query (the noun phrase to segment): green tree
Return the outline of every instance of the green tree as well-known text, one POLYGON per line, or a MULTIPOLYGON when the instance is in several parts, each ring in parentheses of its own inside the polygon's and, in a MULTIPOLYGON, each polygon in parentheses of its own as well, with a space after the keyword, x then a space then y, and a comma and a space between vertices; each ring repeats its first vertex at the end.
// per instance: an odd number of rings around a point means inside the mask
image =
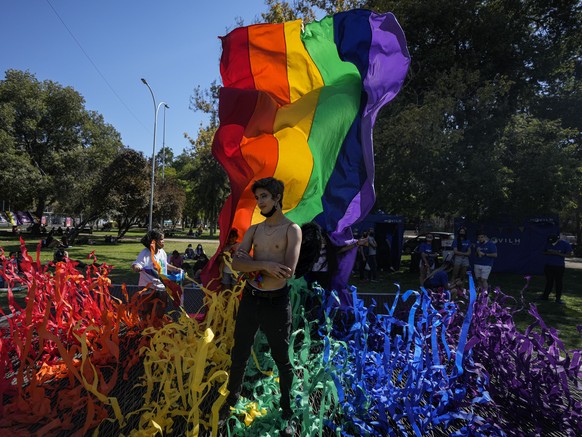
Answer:
POLYGON ((193 182, 196 176, 194 158, 190 152, 185 151, 175 159, 173 164, 176 172, 176 176, 184 191, 185 195, 185 201, 182 213, 182 222, 183 226, 188 226, 192 228, 197 224, 199 217, 199 213, 196 207, 194 185, 193 187, 193 182))
POLYGON ((156 168, 157 172, 161 175, 165 175, 166 171, 172 171, 173 164, 174 160, 174 151, 168 146, 164 146, 166 147, 162 147, 156 155, 156 168))
POLYGON ((4 80, 0 82, 0 150, 2 157, 0 183, 13 208, 34 208, 37 215, 41 217, 47 205, 58 203, 64 212, 75 214, 85 213, 94 209, 94 199, 87 198, 91 186, 98 181, 100 172, 123 147, 120 137, 113 127, 105 123, 101 115, 84 109, 84 98, 70 87, 64 87, 52 81, 39 82, 32 73, 8 69, 4 80))
POLYGON ((155 193, 157 199, 155 203, 156 207, 156 215, 159 215, 160 219, 160 223, 162 223, 166 220, 171 220, 174 225, 182 218, 184 208, 186 200, 186 195, 185 190, 175 175, 168 175, 167 173, 164 179, 158 181, 155 193))
POLYGON ((266 12, 261 14, 262 22, 271 23, 281 23, 301 19, 307 22, 313 21, 315 18, 315 11, 314 13, 312 2, 307 0, 299 0, 291 4, 289 2, 276 0, 266 0, 265 3, 269 9, 266 12))
POLYGON ((572 182, 576 177, 576 172, 580 164, 576 156, 575 130, 563 129, 559 121, 549 121, 518 113, 509 123, 500 142, 503 149, 507 178, 507 191, 512 194, 511 201, 505 205, 505 211, 516 217, 522 216, 524 211, 530 214, 540 214, 547 213, 560 214, 566 205, 572 198, 572 182))
POLYGON ((381 11, 392 10, 405 30, 412 61, 405 87, 399 95, 380 115, 375 132, 378 204, 386 211, 405 212, 413 217, 427 217, 431 215, 464 215, 478 219, 516 210, 515 205, 520 205, 520 214, 557 211, 554 200, 542 193, 561 192, 566 179, 566 166, 559 177, 540 180, 530 191, 526 189, 528 168, 543 169, 546 164, 548 148, 555 153, 553 163, 579 159, 570 150, 579 146, 580 122, 575 123, 571 115, 578 111, 563 111, 567 101, 580 108, 579 92, 574 79, 580 56, 580 3, 575 1, 565 1, 558 4, 546 1, 504 2, 463 2, 440 0, 435 2, 405 1, 369 1, 370 6, 381 11), (546 142, 536 141, 531 131, 542 135, 546 142), (530 201, 536 190, 540 193, 536 202, 530 201))
POLYGON ((213 235, 216 230, 216 225, 219 213, 230 191, 226 174, 218 162, 212 154, 212 141, 216 128, 211 126, 206 128, 201 127, 196 138, 188 138, 192 145, 193 166, 192 169, 194 177, 191 182, 192 186, 192 197, 193 207, 210 225, 210 234, 213 235))
POLYGON ((108 213, 118 222, 118 238, 122 238, 128 230, 143 223, 149 211, 150 187, 150 174, 148 162, 142 153, 129 149, 124 149, 101 173, 100 183, 94 185, 91 194, 92 198, 102 198, 102 204, 107 205, 108 213))
POLYGON ((102 116, 96 112, 90 111, 84 126, 83 137, 84 147, 79 149, 68 165, 75 165, 75 170, 68 175, 65 187, 55 187, 59 209, 74 217, 78 218, 70 236, 70 243, 73 244, 77 236, 86 225, 100 218, 108 215, 112 207, 103 196, 93 196, 95 189, 103 183, 104 175, 112 161, 124 151, 119 133, 110 125, 105 123, 102 116))

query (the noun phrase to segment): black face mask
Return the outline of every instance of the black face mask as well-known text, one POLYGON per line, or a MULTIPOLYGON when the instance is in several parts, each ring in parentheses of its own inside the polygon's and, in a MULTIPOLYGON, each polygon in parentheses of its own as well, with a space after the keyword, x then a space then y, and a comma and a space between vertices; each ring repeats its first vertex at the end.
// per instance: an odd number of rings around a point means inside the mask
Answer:
POLYGON ((269 212, 265 213, 261 212, 261 216, 262 215, 267 218, 271 217, 276 211, 277 209, 275 204, 272 209, 269 212))

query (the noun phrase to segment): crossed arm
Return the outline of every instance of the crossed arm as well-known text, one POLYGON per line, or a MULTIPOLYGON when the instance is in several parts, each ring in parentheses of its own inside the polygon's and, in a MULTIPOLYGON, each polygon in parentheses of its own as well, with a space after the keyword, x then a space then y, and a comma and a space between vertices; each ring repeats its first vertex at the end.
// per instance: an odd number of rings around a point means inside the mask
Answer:
POLYGON ((259 271, 264 274, 274 278, 285 279, 290 278, 293 274, 298 261, 301 243, 301 231, 298 225, 292 223, 287 230, 287 246, 283 263, 266 260, 258 260, 251 257, 249 253, 253 245, 253 241, 257 225, 254 225, 247 231, 239 248, 234 255, 232 265, 235 270, 242 272, 252 272, 259 271))

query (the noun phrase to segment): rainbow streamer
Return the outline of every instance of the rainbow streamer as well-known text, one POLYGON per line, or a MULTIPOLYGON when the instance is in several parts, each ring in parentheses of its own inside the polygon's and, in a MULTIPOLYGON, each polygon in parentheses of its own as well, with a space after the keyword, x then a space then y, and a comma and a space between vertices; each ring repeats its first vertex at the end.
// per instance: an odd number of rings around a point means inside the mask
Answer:
POLYGON ((183 292, 180 282, 184 278, 183 274, 176 273, 174 274, 164 274, 161 265, 155 260, 155 241, 152 241, 150 245, 151 259, 155 269, 155 271, 150 269, 145 269, 149 275, 159 279, 165 287, 166 291, 172 298, 175 307, 180 306, 183 292))
MULTIPOLYGON (((286 183, 282 210, 290 220, 300 224, 314 219, 328 232, 341 232, 369 213, 375 201, 372 130, 378 110, 396 96, 401 87, 409 65, 409 57, 403 32, 392 13, 378 14, 365 10, 354 10, 327 17, 320 21, 303 25, 300 20, 281 24, 263 24, 237 28, 222 39, 221 73, 224 87, 220 93, 219 111, 220 125, 214 139, 213 154, 225 169, 230 179, 231 193, 224 206, 219 219, 221 229, 236 228, 243 232, 253 224, 262 220, 251 189, 253 181, 265 177, 274 177, 286 183)), ((221 237, 221 248, 227 236, 225 232, 221 237)), ((213 258, 206 271, 212 269, 213 258)))
MULTIPOLYGON (((290 352, 296 375, 293 388, 294 412, 303 436, 352 436, 449 435, 453 436, 582 435, 582 406, 579 400, 582 350, 566 350, 555 329, 546 325, 533 305, 528 309, 533 321, 524 333, 518 331, 513 320, 515 302, 500 292, 476 294, 471 280, 468 295, 451 302, 448 291, 398 291, 391 305, 378 314, 374 304, 367 307, 353 291, 353 307, 340 306, 337 292, 307 288, 303 279, 291 283, 293 323, 290 352)), ((8 288, 9 316, 0 329, 0 435, 116 435, 185 435, 274 436, 281 427, 276 364, 267 352, 265 335, 258 335, 255 358, 248 364, 244 393, 227 425, 219 430, 218 413, 225 400, 235 318, 242 284, 220 294, 203 288, 206 317, 197 321, 182 311, 177 321, 165 316, 161 321, 139 316, 145 297, 141 292, 118 300, 110 295, 109 266, 90 265, 82 275, 71 261, 41 266, 39 245, 35 261, 21 241, 23 259, 20 277, 10 267, 0 247, 0 263, 8 288), (26 307, 20 309, 10 289, 17 279, 28 288, 26 307)))

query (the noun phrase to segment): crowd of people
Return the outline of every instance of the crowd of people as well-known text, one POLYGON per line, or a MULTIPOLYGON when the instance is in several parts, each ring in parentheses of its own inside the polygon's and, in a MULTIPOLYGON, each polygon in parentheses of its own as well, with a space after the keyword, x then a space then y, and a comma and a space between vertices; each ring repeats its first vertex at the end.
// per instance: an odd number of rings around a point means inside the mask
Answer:
POLYGON ((454 291, 467 286, 465 282, 470 265, 470 257, 474 253, 473 272, 477 287, 483 290, 488 289, 489 285, 488 281, 492 270, 494 261, 498 254, 496 245, 483 230, 477 232, 477 238, 474 243, 468 238, 466 227, 459 227, 451 246, 450 254, 445 254, 440 265, 438 264, 440 253, 433 246, 434 237, 430 233, 426 235, 426 240, 417 247, 420 258, 419 271, 420 269, 419 282, 420 286, 428 288, 442 287, 454 291))
MULTIPOLYGON (((496 244, 492 241, 484 230, 478 231, 474 242, 469 239, 466 227, 460 227, 456 233, 450 249, 439 252, 434 246, 434 238, 432 234, 428 233, 425 240, 415 249, 419 255, 419 285, 431 289, 442 287, 451 291, 454 296, 457 290, 467 287, 466 279, 472 263, 472 273, 475 279, 477 288, 481 290, 489 290, 489 279, 495 260, 498 256, 498 250, 496 244), (442 261, 438 261, 442 255, 442 261)), ((544 260, 544 272, 546 279, 544 291, 540 299, 549 301, 549 296, 554 288, 556 302, 562 304, 563 277, 565 269, 565 258, 572 255, 572 247, 567 241, 560 239, 558 235, 550 235, 543 250, 544 260)), ((364 277, 360 272, 360 278, 364 277)))
MULTIPOLYGON (((419 285, 428 288, 445 288, 451 290, 455 296, 458 289, 467 288, 467 272, 473 274, 478 288, 484 290, 489 289, 489 278, 498 254, 497 247, 484 230, 477 231, 475 242, 470 239, 466 227, 460 227, 455 234, 452 244, 439 250, 435 248, 433 235, 428 233, 425 240, 415 249, 419 256, 419 285)), ((320 253, 309 273, 305 276, 309 285, 316 282, 325 288, 331 287, 331 280, 337 269, 337 256, 354 247, 357 251, 353 271, 361 280, 369 282, 378 282, 378 262, 377 257, 378 243, 375 238, 375 230, 371 227, 359 236, 356 231, 354 239, 339 247, 332 243, 328 235, 322 232, 322 241, 320 253)), ((555 289, 556 301, 562 303, 563 276, 565 267, 565 257, 572 255, 572 248, 569 243, 561 239, 556 235, 551 235, 544 250, 546 285, 541 300, 548 300, 551 292, 555 289)), ((233 228, 229 233, 225 247, 219 257, 220 281, 223 289, 231 289, 238 281, 238 273, 232 270, 233 255, 238 250, 240 237, 238 230, 233 228)), ((190 243, 182 256, 176 249, 168 262, 181 268, 187 260, 194 260, 193 272, 197 279, 208 259, 200 243, 194 250, 190 243)), ((389 270, 395 270, 389 265, 389 270)))

